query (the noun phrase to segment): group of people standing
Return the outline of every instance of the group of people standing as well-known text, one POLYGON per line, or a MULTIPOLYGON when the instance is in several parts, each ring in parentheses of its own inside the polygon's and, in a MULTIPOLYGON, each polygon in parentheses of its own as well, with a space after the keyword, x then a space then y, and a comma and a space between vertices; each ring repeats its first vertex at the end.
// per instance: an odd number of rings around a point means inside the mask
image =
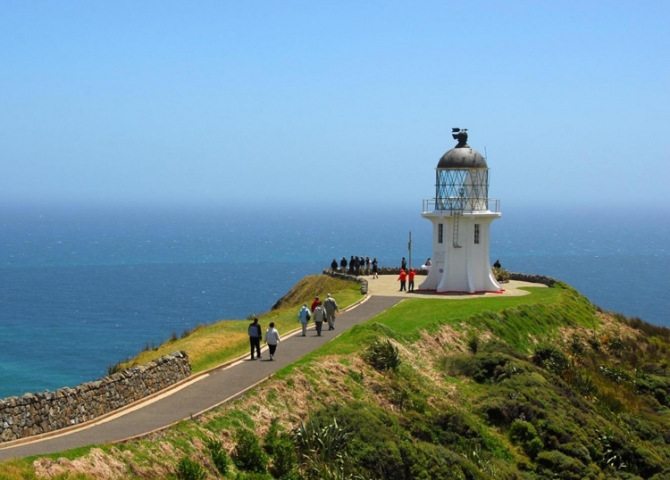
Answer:
POLYGON ((371 260, 369 256, 355 256, 351 255, 348 262, 345 256, 343 256, 338 265, 336 258, 331 263, 331 270, 336 271, 346 272, 352 275, 368 275, 372 274, 374 278, 378 278, 378 263, 376 257, 371 260))
POLYGON ((417 272, 413 269, 411 269, 407 272, 405 269, 401 268, 400 273, 398 279, 400 282, 400 291, 410 291, 410 292, 414 291, 414 278, 417 272))
MULTIPOLYGON (((336 313, 339 309, 337 303, 329 292, 326 299, 322 302, 317 295, 309 308, 304 304, 298 313, 298 321, 302 327, 302 337, 306 336, 307 328, 309 322, 313 317, 318 337, 322 335, 323 324, 327 322, 328 326, 328 330, 334 330, 336 313)), ((261 341, 263 337, 261 325, 258 322, 258 318, 254 317, 252 322, 248 328, 251 352, 251 360, 262 359, 261 352, 261 341)), ((274 322, 271 322, 265 333, 265 342, 268 346, 270 361, 274 360, 274 356, 276 351, 277 346, 281 339, 279 333, 275 327, 274 322)))

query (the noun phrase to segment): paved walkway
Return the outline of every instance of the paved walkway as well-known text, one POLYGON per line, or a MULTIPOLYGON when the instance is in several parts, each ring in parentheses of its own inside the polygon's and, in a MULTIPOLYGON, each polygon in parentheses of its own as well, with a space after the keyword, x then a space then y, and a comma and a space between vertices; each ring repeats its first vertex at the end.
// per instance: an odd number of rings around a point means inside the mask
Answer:
MULTIPOLYGON (((366 277, 369 282, 369 296, 361 303, 337 316, 335 332, 324 329, 322 337, 317 337, 313 325, 308 331, 307 337, 302 337, 298 331, 284 337, 277 350, 275 361, 270 362, 266 351, 262 360, 251 361, 246 357, 201 374, 196 374, 180 384, 118 411, 76 427, 16 441, 0 444, 0 462, 11 458, 52 453, 89 445, 121 441, 164 428, 182 420, 202 413, 241 395, 269 377, 277 370, 294 362, 318 348, 342 331, 364 322, 390 308, 405 298, 465 299, 486 296, 496 297, 501 294, 457 295, 442 295, 414 292, 398 292, 399 284, 394 276, 382 276, 377 279, 366 277)), ((503 295, 523 295, 528 293, 518 289, 519 286, 543 286, 524 282, 511 282, 504 285, 505 291, 503 295)), ((424 277, 417 276, 415 283, 419 285, 424 277)))
POLYGON ((305 338, 297 332, 283 338, 277 349, 274 362, 270 362, 266 350, 262 360, 251 361, 246 358, 192 377, 184 383, 150 398, 133 407, 129 407, 83 425, 79 428, 56 432, 0 445, 0 462, 12 458, 53 453, 87 445, 116 442, 158 430, 211 409, 242 394, 270 376, 277 370, 294 362, 323 345, 342 331, 370 319, 399 302, 403 297, 381 296, 370 296, 355 307, 338 315, 335 331, 328 331, 326 326, 321 337, 317 337, 312 324, 305 338))

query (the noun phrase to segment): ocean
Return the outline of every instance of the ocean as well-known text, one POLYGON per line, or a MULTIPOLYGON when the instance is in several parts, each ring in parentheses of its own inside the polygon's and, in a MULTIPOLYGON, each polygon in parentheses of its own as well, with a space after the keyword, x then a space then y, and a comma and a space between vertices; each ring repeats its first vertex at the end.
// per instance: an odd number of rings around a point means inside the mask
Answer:
MULTIPOLYGON (((339 211, 291 209, 285 207, 209 209, 0 207, 0 398, 76 385, 105 376, 107 367, 196 326, 224 319, 245 319, 248 315, 265 312, 303 276, 320 273, 334 259, 352 255, 377 257, 381 266, 398 266, 412 234, 412 264, 418 266, 431 256, 431 223, 420 217, 420 203, 416 207, 339 211)), ((646 211, 513 209, 504 210, 503 217, 492 224, 491 261, 498 259, 508 271, 547 275, 569 283, 601 308, 641 318, 654 324, 670 326, 667 295, 670 264, 670 214, 646 211)))

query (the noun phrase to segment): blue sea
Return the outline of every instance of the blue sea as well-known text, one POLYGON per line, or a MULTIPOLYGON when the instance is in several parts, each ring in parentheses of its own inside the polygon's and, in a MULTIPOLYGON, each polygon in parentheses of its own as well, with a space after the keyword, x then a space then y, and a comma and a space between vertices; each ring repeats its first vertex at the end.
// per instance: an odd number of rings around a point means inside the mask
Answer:
MULTIPOLYGON (((382 266, 398 266, 412 234, 412 265, 420 265, 431 253, 431 223, 420 217, 420 204, 413 208, 338 211, 280 208, 176 208, 0 207, 0 398, 76 385, 105 376, 107 367, 193 327, 225 319, 243 319, 252 314, 265 312, 302 277, 321 272, 334 259, 352 255, 377 257, 382 266)), ((492 225, 491 262, 498 258, 509 271, 547 275, 568 282, 600 307, 670 327, 668 294, 670 265, 670 212, 556 210, 503 208, 503 217, 492 225)))

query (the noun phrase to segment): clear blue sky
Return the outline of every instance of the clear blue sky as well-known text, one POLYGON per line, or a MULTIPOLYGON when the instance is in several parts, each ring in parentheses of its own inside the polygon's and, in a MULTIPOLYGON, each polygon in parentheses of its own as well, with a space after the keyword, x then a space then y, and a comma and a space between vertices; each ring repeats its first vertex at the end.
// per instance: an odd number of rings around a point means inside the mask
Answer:
POLYGON ((670 1, 419 1, 415 2, 225 1, 3 1, 0 6, 0 203, 7 205, 38 202, 162 204, 226 204, 274 205, 302 202, 345 205, 417 205, 434 194, 434 169, 443 153, 454 146, 450 127, 469 127, 470 146, 488 154, 492 195, 506 206, 670 206, 670 1))

